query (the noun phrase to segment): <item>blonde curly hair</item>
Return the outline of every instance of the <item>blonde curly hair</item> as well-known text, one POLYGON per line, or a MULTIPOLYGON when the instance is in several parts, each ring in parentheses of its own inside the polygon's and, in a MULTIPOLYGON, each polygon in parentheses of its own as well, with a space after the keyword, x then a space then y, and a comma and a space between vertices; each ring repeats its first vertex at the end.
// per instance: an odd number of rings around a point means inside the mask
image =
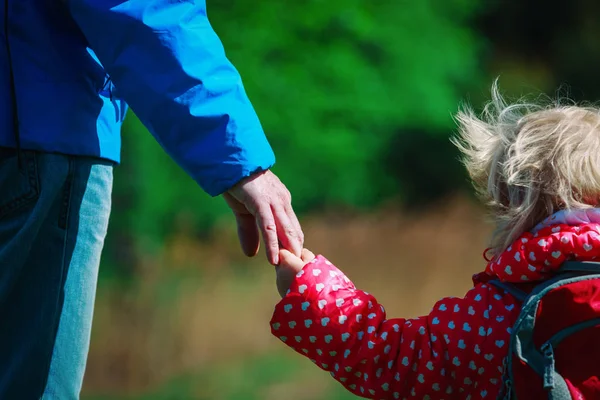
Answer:
POLYGON ((458 136, 451 139, 462 153, 462 160, 479 195, 490 208, 496 228, 491 245, 491 255, 498 255, 504 250, 521 234, 531 229, 545 218, 561 209, 581 209, 595 207, 600 203, 600 108, 592 106, 584 106, 558 101, 536 104, 524 102, 507 104, 499 91, 496 79, 491 92, 491 100, 485 107, 481 116, 477 116, 468 106, 461 109, 456 116, 458 127, 458 136))

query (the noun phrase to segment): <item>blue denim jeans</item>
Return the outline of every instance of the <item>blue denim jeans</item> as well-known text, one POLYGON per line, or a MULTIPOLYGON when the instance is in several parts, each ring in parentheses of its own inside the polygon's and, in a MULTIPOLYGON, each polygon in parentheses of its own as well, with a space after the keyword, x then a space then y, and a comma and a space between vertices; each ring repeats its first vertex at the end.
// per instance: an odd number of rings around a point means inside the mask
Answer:
POLYGON ((27 151, 22 152, 20 166, 15 150, 0 147, 0 399, 51 399, 70 400, 79 398, 88 353, 98 270, 110 212, 113 164, 97 159, 27 151))

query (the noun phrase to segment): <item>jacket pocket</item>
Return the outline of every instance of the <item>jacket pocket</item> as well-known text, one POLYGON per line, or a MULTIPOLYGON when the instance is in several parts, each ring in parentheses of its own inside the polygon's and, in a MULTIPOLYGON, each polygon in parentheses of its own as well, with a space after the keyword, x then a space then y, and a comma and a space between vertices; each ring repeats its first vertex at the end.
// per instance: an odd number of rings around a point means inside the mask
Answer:
POLYGON ((15 212, 38 199, 39 193, 39 183, 37 167, 37 161, 35 152, 29 151, 21 151, 21 165, 19 165, 19 158, 16 150, 12 149, 0 148, 0 220, 4 219, 11 213, 15 212))

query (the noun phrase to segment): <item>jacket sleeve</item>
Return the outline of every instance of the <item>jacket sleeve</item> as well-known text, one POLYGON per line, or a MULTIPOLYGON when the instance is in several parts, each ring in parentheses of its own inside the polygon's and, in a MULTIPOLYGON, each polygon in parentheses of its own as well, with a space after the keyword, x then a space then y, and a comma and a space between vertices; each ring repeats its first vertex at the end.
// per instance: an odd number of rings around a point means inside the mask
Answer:
POLYGON ((239 74, 226 57, 222 44, 208 21, 205 0, 67 0, 70 12, 85 36, 90 46, 110 76, 118 92, 118 97, 124 99, 169 155, 211 196, 221 194, 243 178, 256 172, 270 168, 274 163, 274 155, 255 112, 245 92, 239 74))
POLYGON ((412 319, 387 319, 385 310, 372 295, 357 289, 344 274, 320 255, 298 273, 288 293, 276 307, 271 322, 272 333, 297 352, 307 357, 321 368, 329 372, 350 391, 359 396, 372 399, 426 398, 430 399, 459 398, 479 387, 478 392, 490 385, 500 386, 502 353, 506 350, 508 335, 504 329, 491 330, 491 319, 499 318, 488 309, 490 297, 485 285, 469 292, 465 298, 446 298, 437 303, 429 315, 412 319))

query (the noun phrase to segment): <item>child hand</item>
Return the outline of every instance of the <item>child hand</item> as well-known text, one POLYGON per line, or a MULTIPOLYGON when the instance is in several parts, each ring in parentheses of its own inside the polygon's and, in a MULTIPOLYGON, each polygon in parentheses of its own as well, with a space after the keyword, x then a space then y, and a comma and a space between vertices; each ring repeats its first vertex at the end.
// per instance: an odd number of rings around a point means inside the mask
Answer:
POLYGON ((282 248, 279 252, 279 263, 276 267, 276 283, 278 291, 281 297, 285 297, 286 293, 294 279, 296 274, 302 270, 304 266, 315 258, 315 255, 307 249, 303 249, 301 253, 301 258, 282 248))

